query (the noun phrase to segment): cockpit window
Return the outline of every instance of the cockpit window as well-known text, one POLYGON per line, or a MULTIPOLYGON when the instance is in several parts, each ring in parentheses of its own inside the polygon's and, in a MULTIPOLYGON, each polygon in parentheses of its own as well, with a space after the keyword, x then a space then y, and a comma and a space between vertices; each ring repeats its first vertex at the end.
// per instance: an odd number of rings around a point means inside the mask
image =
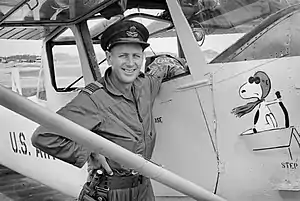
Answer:
MULTIPOLYGON (((68 28, 52 41, 54 45, 52 48, 52 53, 53 61, 51 65, 53 65, 53 74, 56 87, 57 91, 62 91, 66 89, 70 90, 78 88, 82 88, 85 86, 84 81, 82 78, 82 68, 77 47, 74 38, 72 31, 68 28)), ((98 61, 101 74, 103 74, 107 66, 106 62, 100 63, 105 57, 105 54, 101 48, 100 44, 94 43, 94 49, 97 61, 98 61)))
POLYGON ((15 11, 3 21, 5 22, 18 21, 22 22, 23 21, 66 21, 70 21, 75 19, 91 11, 96 7, 97 7, 102 3, 108 2, 108 0, 89 0, 81 1, 59 0, 32 0, 28 1, 20 0, 1 0, 0 5, 0 19, 10 12, 15 11))
POLYGON ((5 21, 20 21, 27 20, 31 18, 33 18, 33 11, 31 10, 31 6, 33 6, 33 1, 31 1, 26 4, 24 1, 20 0, 2 0, 0 3, 0 19, 4 17, 6 15, 12 12, 14 12, 6 18, 5 21))
MULTIPOLYGON (((82 76, 81 65, 77 48, 75 44, 73 45, 55 45, 52 49, 53 58, 54 72, 55 79, 56 85, 58 89, 62 89, 69 85, 70 84, 79 77, 82 76)), ((75 84, 74 87, 84 87, 84 82, 83 78, 82 80, 75 84)))
MULTIPOLYGON (((295 4, 300 3, 300 0, 287 0, 283 1, 277 0, 229 0, 202 0, 198 1, 190 0, 180 0, 181 7, 186 17, 192 26, 195 28, 205 29, 206 34, 213 34, 236 33, 245 33, 251 30, 255 26, 259 24, 262 20, 274 13, 291 5, 295 4)), ((164 19, 171 19, 170 13, 166 9, 160 16, 164 19)))
MULTIPOLYGON (((90 31, 90 36, 91 34, 92 38, 96 35, 102 32, 105 28, 107 26, 106 23, 107 20, 104 18, 96 18, 94 19, 89 19, 87 22, 88 27, 90 31)), ((67 29, 55 38, 52 40, 55 42, 59 42, 74 41, 75 43, 75 39, 72 31, 70 30, 72 29, 67 29)))

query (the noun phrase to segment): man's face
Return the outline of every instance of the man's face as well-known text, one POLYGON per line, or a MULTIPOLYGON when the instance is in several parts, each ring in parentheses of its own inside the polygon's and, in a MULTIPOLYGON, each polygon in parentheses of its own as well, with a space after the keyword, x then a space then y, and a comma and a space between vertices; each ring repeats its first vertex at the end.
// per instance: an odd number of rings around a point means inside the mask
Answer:
POLYGON ((138 44, 117 44, 112 48, 110 52, 108 51, 106 52, 107 60, 108 64, 112 66, 112 71, 116 77, 121 83, 128 84, 133 82, 139 74, 141 68, 143 63, 143 60, 144 56, 142 47, 138 44))

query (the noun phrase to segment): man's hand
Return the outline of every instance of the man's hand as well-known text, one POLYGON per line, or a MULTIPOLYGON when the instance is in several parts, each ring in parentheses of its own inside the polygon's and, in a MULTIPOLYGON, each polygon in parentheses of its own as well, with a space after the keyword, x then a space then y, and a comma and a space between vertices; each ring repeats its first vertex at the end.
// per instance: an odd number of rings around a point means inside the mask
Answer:
POLYGON ((185 73, 187 68, 186 63, 183 59, 176 58, 171 56, 163 55, 159 55, 161 56, 156 56, 156 58, 149 64, 148 64, 146 73, 150 75, 155 76, 159 78, 171 78, 175 76, 180 74, 185 73))
POLYGON ((166 76, 168 70, 168 66, 162 63, 160 63, 156 62, 156 60, 148 66, 149 70, 149 72, 147 72, 147 74, 161 78, 162 76, 162 78, 166 76))
POLYGON ((102 155, 98 153, 91 153, 91 154, 88 160, 88 170, 89 176, 88 180, 90 180, 91 175, 95 172, 93 171, 100 169, 102 167, 109 175, 113 175, 113 172, 110 167, 106 160, 106 158, 102 155))

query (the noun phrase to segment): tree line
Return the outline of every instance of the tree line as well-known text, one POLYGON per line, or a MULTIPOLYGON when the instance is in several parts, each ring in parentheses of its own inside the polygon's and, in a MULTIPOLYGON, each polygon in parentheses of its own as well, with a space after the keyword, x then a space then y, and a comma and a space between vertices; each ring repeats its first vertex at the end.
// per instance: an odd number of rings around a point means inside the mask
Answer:
POLYGON ((5 63, 12 62, 10 61, 17 62, 35 62, 40 61, 41 57, 38 55, 34 55, 24 54, 22 55, 15 55, 4 57, 5 56, 0 56, 0 62, 5 63))

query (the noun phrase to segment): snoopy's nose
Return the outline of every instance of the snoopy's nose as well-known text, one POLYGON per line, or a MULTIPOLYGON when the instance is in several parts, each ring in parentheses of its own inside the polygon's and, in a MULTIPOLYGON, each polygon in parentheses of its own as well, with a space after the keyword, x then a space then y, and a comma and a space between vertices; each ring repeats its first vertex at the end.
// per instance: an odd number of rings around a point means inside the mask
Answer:
POLYGON ((246 91, 247 90, 242 90, 241 93, 245 93, 246 91))

